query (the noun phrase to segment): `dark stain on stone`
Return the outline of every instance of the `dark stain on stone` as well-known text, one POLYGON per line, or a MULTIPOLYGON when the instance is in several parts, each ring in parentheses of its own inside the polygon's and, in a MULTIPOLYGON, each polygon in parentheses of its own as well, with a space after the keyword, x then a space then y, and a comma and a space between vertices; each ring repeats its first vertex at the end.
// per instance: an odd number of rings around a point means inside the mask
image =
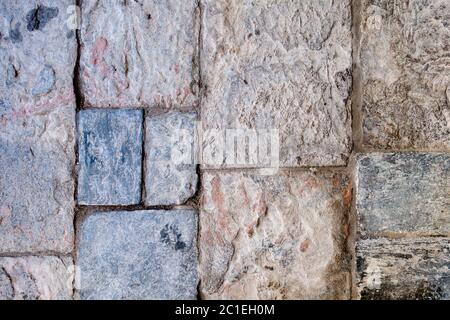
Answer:
POLYGON ((181 234, 178 229, 177 225, 172 225, 166 224, 164 228, 160 231, 160 241, 163 243, 173 246, 175 250, 181 250, 185 249, 186 245, 186 243, 181 240, 181 234))
POLYGON ((67 32, 66 37, 68 39, 69 39, 73 38, 75 34, 73 30, 71 30, 67 32))
POLYGON ((7 69, 6 80, 5 84, 8 87, 12 86, 16 81, 19 76, 19 72, 17 68, 13 64, 9 64, 7 69))
POLYGON ((11 39, 12 43, 19 43, 23 41, 23 39, 22 35, 20 31, 20 28, 21 24, 19 23, 17 23, 14 28, 11 28, 9 32, 9 38, 11 39))
POLYGON ((57 16, 60 10, 57 8, 43 6, 39 6, 35 9, 30 10, 26 16, 27 26, 27 30, 31 32, 37 30, 42 30, 49 21, 57 16))

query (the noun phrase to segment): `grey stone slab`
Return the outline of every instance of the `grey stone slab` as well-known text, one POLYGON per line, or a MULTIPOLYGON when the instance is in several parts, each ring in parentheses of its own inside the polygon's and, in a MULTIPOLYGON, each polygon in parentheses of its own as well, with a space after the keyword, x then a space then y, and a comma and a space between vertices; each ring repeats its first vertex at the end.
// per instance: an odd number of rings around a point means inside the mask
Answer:
POLYGON ((158 116, 146 117, 146 138, 145 147, 146 151, 145 178, 145 203, 148 205, 166 205, 181 204, 194 195, 197 189, 197 184, 198 178, 196 170, 197 156, 197 117, 195 113, 190 113, 170 112, 170 113, 158 116))
POLYGON ((420 238, 416 239, 398 239, 394 240, 380 239, 359 240, 357 244, 357 286, 360 299, 409 299, 413 300, 450 299, 450 240, 445 238, 437 238, 431 239, 420 238))
POLYGON ((141 197, 142 144, 143 124, 143 110, 81 110, 78 115, 78 137, 79 157, 78 180, 78 203, 82 205, 124 205, 139 204, 141 197))
POLYGON ((168 0, 164 1, 154 0, 126 1, 108 0, 104 1, 86 0, 82 2, 82 14, 80 70, 81 90, 87 105, 98 107, 106 107, 193 108, 198 104, 198 38, 199 26, 197 0, 168 0))
POLYGON ((1 1, 0 6, 0 115, 4 115, 9 117, 52 109, 58 106, 74 102, 75 98, 73 87, 73 75, 77 54, 77 41, 69 23, 70 7, 75 5, 75 0, 63 0, 59 1, 45 0, 15 0, 13 1, 1 1))
MULTIPOLYGON (((300 1, 243 1, 207 0, 203 2, 201 62, 202 81, 205 87, 202 103, 202 121, 204 129, 278 130, 280 165, 284 167, 345 165, 351 149, 351 126, 349 96, 352 81, 351 14, 351 1, 318 1, 314 0, 300 1)), ((215 139, 205 141, 205 148, 220 149, 215 139)), ((222 162, 210 166, 244 167, 240 164, 227 164, 224 156, 222 162)), ((257 166, 262 166, 262 155, 258 155, 257 166)))
POLYGON ((420 0, 402 1, 380 0, 362 0, 360 13, 361 17, 360 27, 359 52, 355 51, 355 57, 359 57, 359 64, 361 68, 361 91, 363 146, 371 148, 385 150, 450 150, 450 48, 448 44, 450 40, 450 2, 446 0, 436 0, 424 1, 420 0))
POLYGON ((73 291, 72 281, 74 276, 74 271, 72 259, 65 257, 40 257, 31 256, 27 257, 0 257, 0 300, 68 300, 72 299, 73 291))
POLYGON ((11 118, 4 118, 0 127, 0 253, 23 253, 49 251, 64 253, 72 252, 74 236, 73 222, 74 210, 74 184, 72 175, 75 159, 75 106, 71 104, 54 109, 11 118))
POLYGON ((161 211, 154 210, 129 212, 115 212, 95 213, 87 217, 81 226, 77 258, 80 286, 79 295, 80 299, 196 299, 198 279, 197 272, 197 248, 196 244, 197 230, 197 215, 196 211, 188 209, 161 211))
POLYGON ((431 234, 446 234, 450 232, 450 154, 404 153, 389 153, 377 154, 359 155, 357 162, 357 181, 356 202, 360 223, 360 232, 365 233, 396 232, 411 232, 431 234))

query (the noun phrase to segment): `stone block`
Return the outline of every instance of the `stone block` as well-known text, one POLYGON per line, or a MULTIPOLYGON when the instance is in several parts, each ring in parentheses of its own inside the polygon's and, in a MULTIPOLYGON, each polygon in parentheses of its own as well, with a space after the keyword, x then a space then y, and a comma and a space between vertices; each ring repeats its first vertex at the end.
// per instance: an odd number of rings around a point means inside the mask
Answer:
POLYGON ((88 0, 82 2, 82 13, 80 75, 82 93, 87 106, 107 107, 194 108, 198 103, 198 38, 199 26, 197 4, 197 0, 170 0, 166 1, 148 0, 132 1, 114 0, 100 1, 88 0))
POLYGON ((445 235, 450 233, 450 154, 404 153, 373 153, 375 154, 359 155, 357 162, 357 179, 356 203, 360 226, 360 232, 364 234, 391 233, 398 233, 413 232, 417 234, 445 235))
POLYGON ((75 99, 73 88, 73 75, 77 54, 77 43, 74 32, 68 22, 69 18, 70 7, 75 5, 75 0, 62 0, 57 2, 49 0, 17 0, 13 1, 1 1, 0 6, 0 116, 10 118, 50 110, 60 106, 73 103, 75 99))
POLYGON ((73 275, 73 263, 71 258, 62 257, 62 258, 50 256, 42 257, 29 256, 27 257, 0 257, 0 300, 67 300, 72 299, 73 289, 72 285, 73 275))
POLYGON ((79 243, 77 250, 78 279, 80 284, 79 297, 85 299, 195 299, 197 294, 198 277, 197 272, 197 248, 196 244, 197 230, 197 215, 196 211, 188 209, 161 211, 154 210, 129 212, 115 212, 95 213, 89 216, 81 223, 79 243))
POLYGON ((450 45, 450 31, 448 27, 450 23, 450 2, 446 0, 433 0, 429 1, 415 0, 411 1, 365 0, 361 2, 360 12, 361 16, 359 50, 358 56, 361 69, 361 91, 363 146, 375 149, 392 150, 450 150, 450 45))
POLYGON ((74 211, 74 186, 72 175, 75 159, 74 135, 75 125, 75 105, 67 105, 43 112, 2 119, 2 123, 0 127, 0 253, 24 253, 50 251, 61 253, 70 253, 73 247, 74 235, 73 221, 74 211))
POLYGON ((198 177, 196 172, 197 156, 197 129, 196 125, 197 117, 195 113, 189 113, 171 112, 171 113, 158 116, 146 117, 146 141, 145 146, 146 152, 145 171, 145 186, 146 192, 145 203, 148 205, 174 205, 183 203, 196 193, 198 177))
POLYGON ((262 176, 251 173, 208 173, 203 174, 203 189, 201 206, 199 247, 200 251, 200 285, 201 297, 205 299, 348 299, 350 295, 350 266, 346 248, 346 239, 348 235, 348 212, 351 202, 352 187, 347 177, 339 173, 283 172, 276 176, 262 176))
MULTIPOLYGON (((278 130, 280 165, 284 167, 311 166, 332 166, 345 165, 352 145, 349 94, 352 82, 351 13, 351 1, 244 1, 202 0, 203 14, 201 61, 202 80, 205 86, 202 102, 202 120, 204 129, 278 130)), ((206 147, 216 148, 214 139, 205 141, 206 147)), ((225 160, 217 166, 227 166, 225 160)))
POLYGON ((126 205, 139 204, 141 197, 142 144, 143 127, 143 110, 83 110, 79 112, 78 135, 79 156, 78 187, 78 203, 82 205, 126 205))
POLYGON ((449 269, 450 257, 450 240, 443 238, 419 238, 415 239, 370 239, 357 241, 357 284, 359 299, 398 299, 403 300, 408 299, 413 300, 450 299, 450 273, 449 269))

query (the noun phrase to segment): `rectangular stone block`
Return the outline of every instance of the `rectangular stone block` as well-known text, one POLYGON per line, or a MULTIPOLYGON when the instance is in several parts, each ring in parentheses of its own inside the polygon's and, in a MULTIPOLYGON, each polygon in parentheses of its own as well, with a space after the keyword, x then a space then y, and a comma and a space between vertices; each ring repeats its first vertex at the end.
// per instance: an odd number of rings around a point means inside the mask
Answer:
POLYGON ((376 154, 360 155, 357 159, 357 182, 356 203, 360 226, 360 232, 364 234, 391 233, 398 233, 413 232, 417 234, 450 234, 450 154, 404 153, 386 153, 376 154))
POLYGON ((16 117, 39 112, 47 111, 75 101, 73 89, 73 75, 77 54, 77 44, 74 32, 68 22, 70 17, 68 13, 70 7, 75 5, 75 0, 63 0, 59 1, 45 0, 17 0, 13 1, 1 1, 0 6, 0 117, 16 117))
POLYGON ((349 257, 346 250, 346 239, 348 235, 348 212, 351 202, 352 187, 348 179, 341 173, 284 172, 277 176, 261 176, 251 173, 216 173, 208 172, 203 174, 203 189, 201 206, 199 247, 200 251, 200 287, 201 297, 205 299, 348 299, 350 295, 350 272, 349 257))
POLYGON ((77 250, 77 279, 80 285, 79 298, 88 300, 93 299, 195 299, 197 294, 198 277, 197 272, 197 212, 188 208, 179 210, 161 211, 156 210, 125 212, 113 212, 95 213, 86 217, 81 225, 79 243, 77 250))
POLYGON ((197 0, 169 0, 165 1, 151 0, 134 1, 116 0, 97 1, 87 0, 82 2, 81 54, 80 65, 81 90, 87 106, 108 107, 192 108, 198 104, 199 81, 198 76, 198 38, 199 26, 197 4, 197 0))
POLYGON ((71 104, 66 106, 61 106, 55 109, 40 113, 26 115, 9 119, 4 118, 0 127, 0 253, 23 253, 49 251, 64 253, 69 253, 73 247, 74 185, 72 177, 75 154, 74 140, 75 120, 75 106, 71 104))
POLYGON ((81 110, 78 115, 78 129, 79 165, 78 172, 78 203, 82 205, 127 205, 138 204, 141 199, 141 189, 143 114, 142 110, 81 110))
POLYGON ((196 170, 197 158, 197 127, 196 125, 197 117, 195 113, 190 113, 170 112, 170 113, 158 116, 151 116, 146 118, 146 135, 145 150, 146 154, 145 169, 145 187, 146 191, 145 202, 148 205, 175 205, 183 203, 195 194, 197 187, 198 178, 196 170))
POLYGON ((424 238, 416 239, 398 239, 394 240, 382 239, 359 240, 357 246, 357 284, 359 299, 402 299, 421 300, 450 299, 450 273, 449 269, 450 257, 450 240, 443 238, 428 239, 424 238))
MULTIPOLYGON (((202 62, 202 80, 205 86, 202 102, 203 129, 266 129, 278 130, 280 165, 284 167, 309 166, 330 166, 345 165, 352 145, 349 94, 352 82, 351 13, 351 0, 337 1, 247 1, 203 0, 203 18, 201 58, 202 62)), ((207 147, 218 148, 214 139, 205 141, 207 147)), ((226 166, 226 158, 217 166, 226 166)))
POLYGON ((446 0, 433 0, 429 1, 415 0, 411 1, 363 0, 360 4, 361 21, 359 27, 360 33, 358 58, 361 69, 361 90, 363 145, 376 149, 450 150, 450 46, 450 32, 448 26, 450 22, 450 2, 446 0))
POLYGON ((53 1, 47 0, 18 0, 14 1, 1 1, 0 6, 0 216, 0 253, 21 253, 47 251, 66 253, 71 252, 73 245, 73 190, 72 173, 74 162, 75 98, 73 88, 73 72, 76 60, 76 38, 68 23, 68 9, 76 2, 72 0, 53 1))
POLYGON ((63 257, 38 257, 31 256, 27 257, 0 257, 0 300, 67 300, 72 299, 73 287, 72 288, 73 272, 73 263, 71 258, 63 257))

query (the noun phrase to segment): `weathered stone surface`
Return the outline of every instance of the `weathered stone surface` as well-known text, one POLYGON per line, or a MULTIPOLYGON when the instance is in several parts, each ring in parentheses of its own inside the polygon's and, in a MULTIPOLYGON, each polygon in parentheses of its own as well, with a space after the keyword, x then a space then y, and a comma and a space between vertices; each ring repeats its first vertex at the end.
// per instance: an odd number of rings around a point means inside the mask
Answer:
MULTIPOLYGON (((203 81, 206 87, 202 104, 202 120, 204 129, 242 128, 247 129, 278 129, 280 142, 280 166, 311 166, 344 165, 349 155, 351 144, 350 114, 348 101, 351 84, 351 1, 276 1, 272 0, 256 1, 245 1, 205 0, 203 4, 203 41, 201 55, 203 81)), ((215 143, 209 140, 205 143, 215 143)))
POLYGON ((156 107, 165 108, 172 107, 191 108, 197 104, 198 88, 198 38, 199 26, 196 0, 170 0, 166 1, 148 0, 130 1, 118 0, 96 1, 90 0, 82 2, 81 57, 80 64, 82 92, 87 105, 99 107, 156 107))
POLYGON ((146 142, 145 146, 146 150, 145 182, 146 194, 145 203, 148 205, 161 205, 182 204, 195 194, 197 186, 196 160, 197 134, 196 125, 197 117, 195 113, 188 113, 172 112, 168 114, 146 118, 146 142))
POLYGON ((16 258, 8 257, 0 257, 0 300, 63 300, 72 299, 72 294, 73 264, 71 258, 46 257, 37 257, 31 256, 29 257, 20 257, 16 258))
POLYGON ((68 16, 67 11, 68 7, 75 4, 75 0, 62 0, 57 2, 50 0, 16 0, 12 1, 1 1, 0 7, 0 115, 18 116, 51 109, 74 101, 73 84, 72 77, 77 54, 75 34, 70 32, 67 23, 68 16))
POLYGON ((448 150, 450 146, 450 31, 450 2, 446 0, 433 0, 429 1, 415 0, 411 1, 363 0, 361 11, 361 34, 359 55, 362 74, 362 79, 363 145, 379 149, 411 149, 448 150))
POLYGON ((386 153, 384 154, 371 154, 358 156, 357 164, 357 197, 356 201, 360 224, 360 232, 365 233, 396 232, 411 232, 433 234, 449 234, 450 227, 450 154, 402 153, 386 153))
POLYGON ((73 244, 73 184, 71 176, 74 159, 75 96, 73 90, 73 72, 76 60, 76 38, 67 36, 69 30, 66 24, 67 15, 66 10, 75 1, 65 0, 56 2, 48 0, 18 0, 0 2, 0 182, 0 253, 42 251, 49 250, 65 253, 71 251, 73 244))
POLYGON ((84 205, 122 205, 139 204, 141 197, 142 143, 142 134, 143 114, 142 110, 81 110, 79 114, 78 136, 79 154, 78 189, 78 203, 84 205))
POLYGON ((73 241, 74 187, 72 177, 75 150, 74 141, 75 107, 72 104, 54 109, 10 118, 3 118, 0 127, 0 253, 52 251, 66 253, 72 251, 73 241))
POLYGON ((351 202, 351 186, 346 178, 339 174, 316 174, 309 172, 283 173, 278 176, 260 176, 247 173, 204 173, 203 179, 202 210, 200 216, 200 289, 203 298, 234 299, 343 299, 349 297, 349 265, 345 247, 345 240, 348 235, 347 213, 351 202))
POLYGON ((398 239, 394 240, 380 239, 360 240, 357 245, 357 285, 360 298, 367 299, 450 299, 450 272, 449 268, 450 260, 450 240, 442 238, 427 239, 421 238, 417 239, 398 239))
POLYGON ((79 280, 80 286, 79 295, 81 299, 196 299, 198 281, 197 270, 197 249, 196 245, 197 229, 197 212, 189 209, 182 210, 156 211, 114 212, 98 213, 88 216, 81 226, 78 250, 79 280))

